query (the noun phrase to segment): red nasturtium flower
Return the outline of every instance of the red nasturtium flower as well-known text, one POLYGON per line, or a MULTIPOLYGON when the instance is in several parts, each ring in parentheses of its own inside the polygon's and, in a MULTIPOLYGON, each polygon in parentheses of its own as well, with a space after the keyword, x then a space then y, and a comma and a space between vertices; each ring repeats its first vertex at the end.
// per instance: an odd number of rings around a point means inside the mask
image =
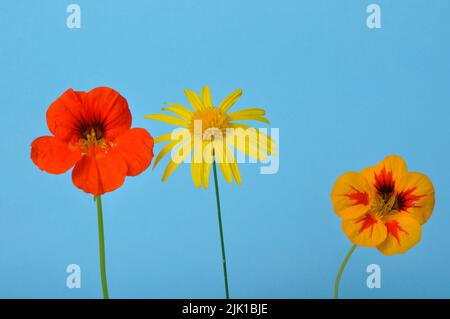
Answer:
POLYGON ((41 136, 32 142, 31 159, 40 169, 52 174, 63 174, 73 167, 72 178, 73 184, 85 192, 98 196, 117 189, 124 183, 126 176, 136 176, 148 168, 153 158, 153 137, 143 128, 131 128, 132 118, 126 99, 113 89, 105 87, 100 87, 87 92, 79 92, 69 89, 51 104, 47 112, 47 125, 53 136, 41 136))

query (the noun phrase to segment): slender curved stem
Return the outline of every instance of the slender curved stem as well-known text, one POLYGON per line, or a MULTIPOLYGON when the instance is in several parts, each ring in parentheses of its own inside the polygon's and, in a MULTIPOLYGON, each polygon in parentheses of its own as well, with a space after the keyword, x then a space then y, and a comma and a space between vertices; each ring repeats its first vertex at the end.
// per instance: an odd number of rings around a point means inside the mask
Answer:
POLYGON ((217 172, 216 163, 217 162, 213 161, 213 167, 214 177, 216 196, 217 208, 218 212, 218 216, 220 235, 221 243, 222 257, 223 267, 224 277, 225 287, 226 299, 229 299, 229 294, 228 281, 227 270, 226 259, 225 248, 223 231, 221 215, 220 202, 218 183, 217 172))
POLYGON ((347 263, 355 249, 356 249, 357 245, 356 244, 352 246, 352 247, 347 254, 340 268, 336 278, 334 289, 334 299, 338 299, 339 287, 340 280, 347 263))
POLYGON ((103 294, 103 298, 105 299, 109 299, 108 289, 107 284, 106 270, 105 263, 105 251, 103 223, 103 214, 101 196, 96 196, 97 207, 98 219, 99 243, 100 261, 100 267, 102 286, 103 294))

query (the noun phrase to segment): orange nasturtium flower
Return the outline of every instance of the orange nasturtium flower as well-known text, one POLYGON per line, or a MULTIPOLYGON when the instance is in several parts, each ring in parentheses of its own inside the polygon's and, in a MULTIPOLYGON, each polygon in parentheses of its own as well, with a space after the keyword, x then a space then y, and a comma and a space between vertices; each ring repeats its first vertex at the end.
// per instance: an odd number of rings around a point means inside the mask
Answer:
POLYGON ((242 90, 238 89, 230 94, 217 107, 213 103, 209 87, 205 86, 202 90, 201 95, 189 90, 184 91, 187 98, 191 105, 193 110, 179 104, 167 103, 168 107, 162 109, 174 115, 160 114, 145 115, 146 118, 163 122, 177 126, 180 130, 165 134, 157 138, 155 142, 168 142, 162 149, 155 160, 154 168, 165 155, 172 151, 172 157, 163 174, 162 180, 165 181, 181 163, 192 154, 191 161, 191 173, 194 184, 198 187, 208 188, 211 165, 213 169, 220 234, 226 298, 229 298, 225 251, 220 206, 216 161, 226 181, 231 184, 234 178, 237 184, 241 184, 241 178, 236 159, 233 154, 232 147, 255 159, 265 161, 267 157, 276 153, 276 146, 274 141, 266 134, 250 126, 236 122, 250 120, 270 124, 265 117, 265 110, 258 108, 251 108, 228 113, 231 108, 242 95, 242 90))
MULTIPOLYGON (((387 157, 375 166, 364 169, 360 172, 348 172, 339 177, 335 184, 331 194, 334 211, 342 220, 342 228, 345 234, 354 245, 348 255, 343 265, 344 266, 356 246, 375 247, 385 255, 391 255, 404 253, 420 241, 422 225, 427 222, 433 211, 435 200, 434 186, 426 175, 416 172, 408 172, 406 162, 399 156, 393 155, 387 157)), ((340 277, 344 268, 342 266, 335 287, 335 297, 337 297, 337 290, 340 277)))
POLYGON ((136 176, 148 168, 153 158, 153 137, 143 128, 131 128, 132 118, 126 99, 113 89, 105 87, 100 87, 87 92, 79 92, 69 89, 50 105, 47 112, 47 124, 52 136, 43 136, 34 140, 31 146, 31 159, 40 169, 52 174, 62 174, 74 167, 72 174, 73 184, 85 192, 94 195, 97 202, 100 238, 100 252, 103 292, 104 298, 108 297, 104 259, 103 224, 101 200, 101 195, 113 191, 118 188, 124 183, 126 176, 136 176))

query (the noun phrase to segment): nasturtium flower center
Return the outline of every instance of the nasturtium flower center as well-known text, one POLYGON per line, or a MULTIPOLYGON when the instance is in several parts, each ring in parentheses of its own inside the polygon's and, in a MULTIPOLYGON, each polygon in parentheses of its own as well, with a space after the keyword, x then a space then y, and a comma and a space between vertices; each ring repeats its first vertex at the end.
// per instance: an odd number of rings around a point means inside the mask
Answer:
POLYGON ((85 155, 91 147, 101 147, 106 153, 107 143, 104 137, 104 129, 99 125, 95 125, 85 129, 81 129, 80 144, 83 155, 85 155))
MULTIPOLYGON (((408 194, 401 192, 396 191, 395 182, 392 175, 392 172, 387 172, 384 168, 379 175, 375 174, 376 187, 376 195, 374 200, 371 206, 371 212, 374 213, 380 217, 384 217, 392 215, 406 208, 407 199, 406 197, 408 194)), ((410 198, 408 204, 414 207, 415 202, 414 198, 410 198)))
POLYGON ((398 210, 399 206, 398 199, 396 195, 395 194, 391 194, 388 196, 377 196, 371 208, 371 211, 381 217, 387 216, 393 214, 398 210))

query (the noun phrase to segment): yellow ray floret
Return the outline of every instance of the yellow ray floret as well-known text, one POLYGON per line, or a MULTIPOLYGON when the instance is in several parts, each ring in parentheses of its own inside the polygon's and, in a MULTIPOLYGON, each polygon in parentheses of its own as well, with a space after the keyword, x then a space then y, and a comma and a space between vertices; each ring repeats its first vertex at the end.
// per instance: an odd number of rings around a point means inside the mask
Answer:
POLYGON ((177 126, 186 127, 188 126, 188 124, 185 120, 172 116, 164 114, 151 114, 143 116, 148 119, 151 119, 163 122, 177 126))

